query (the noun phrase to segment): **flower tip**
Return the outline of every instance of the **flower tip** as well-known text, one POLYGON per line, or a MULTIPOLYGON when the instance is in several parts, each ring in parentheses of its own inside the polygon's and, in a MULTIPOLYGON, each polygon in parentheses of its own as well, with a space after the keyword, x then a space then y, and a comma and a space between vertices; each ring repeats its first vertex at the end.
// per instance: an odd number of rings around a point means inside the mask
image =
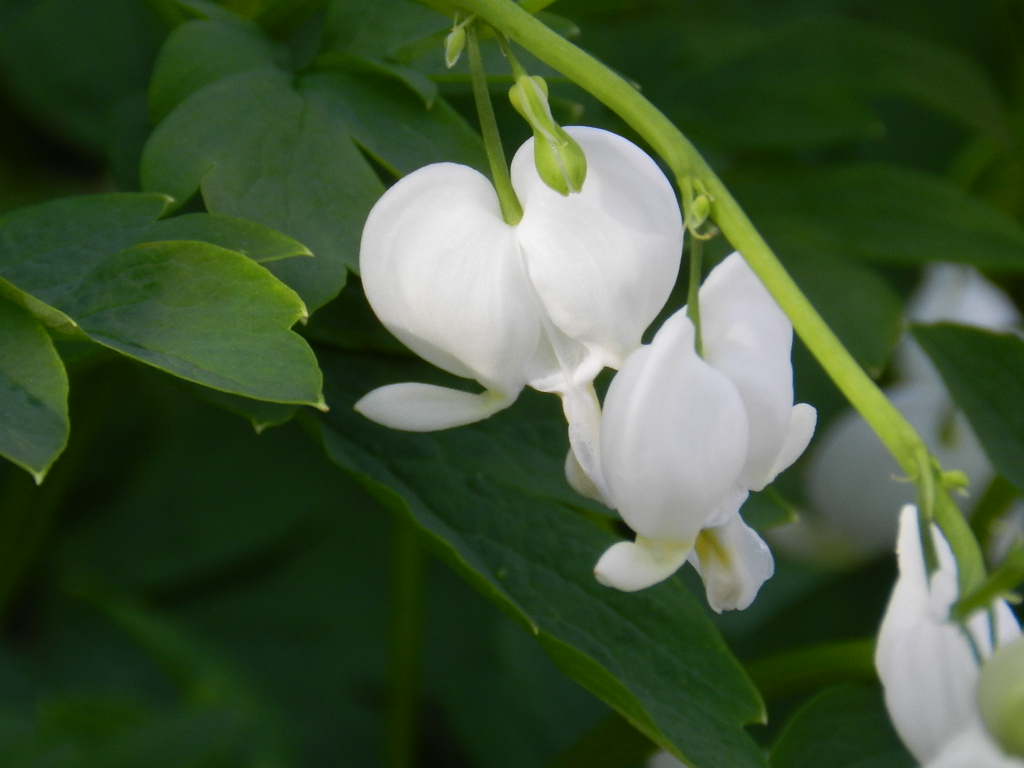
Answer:
POLYGON ((660 546, 657 551, 651 546, 646 545, 641 539, 640 543, 624 541, 616 543, 603 554, 594 568, 595 579, 601 584, 625 592, 636 592, 665 580, 677 571, 685 561, 690 550, 690 546, 660 546))

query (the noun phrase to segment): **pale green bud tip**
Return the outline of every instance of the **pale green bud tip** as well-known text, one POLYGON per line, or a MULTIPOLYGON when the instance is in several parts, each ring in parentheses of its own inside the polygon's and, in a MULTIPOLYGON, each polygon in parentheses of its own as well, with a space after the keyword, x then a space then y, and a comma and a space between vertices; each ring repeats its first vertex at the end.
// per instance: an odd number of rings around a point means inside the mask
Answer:
POLYGON ((465 47, 467 38, 466 32, 463 25, 456 25, 447 36, 445 40, 445 63, 447 68, 452 69, 458 61, 465 47))
POLYGON ((1024 639, 1019 639, 999 649, 983 666, 978 689, 979 706, 984 721, 991 734, 1006 753, 1019 757, 1024 757, 1024 639))
POLYGON ((510 90, 510 100, 514 107, 527 121, 533 130, 535 142, 535 161, 539 176, 550 188, 565 196, 581 190, 586 177, 587 169, 586 157, 578 143, 554 121, 548 101, 548 89, 545 80, 538 76, 521 75, 510 90))

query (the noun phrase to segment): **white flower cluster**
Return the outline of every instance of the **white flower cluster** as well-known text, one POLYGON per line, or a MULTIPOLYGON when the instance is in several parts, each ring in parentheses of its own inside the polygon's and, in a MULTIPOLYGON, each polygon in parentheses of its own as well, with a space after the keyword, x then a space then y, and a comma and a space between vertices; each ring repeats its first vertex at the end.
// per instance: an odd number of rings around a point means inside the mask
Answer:
POLYGON ((749 491, 761 489, 801 454, 813 433, 816 412, 808 404, 793 405, 790 323, 739 254, 733 254, 712 271, 700 292, 703 357, 695 350, 695 330, 684 308, 668 319, 649 345, 641 346, 641 335, 664 306, 679 270, 684 225, 672 186, 649 156, 626 139, 599 129, 569 126, 566 130, 586 153, 588 174, 581 190, 564 196, 546 186, 535 168, 532 138, 517 153, 511 165, 512 183, 524 209, 521 221, 512 226, 503 221, 497 194, 487 179, 469 167, 445 163, 424 167, 396 183, 374 207, 364 228, 360 259, 363 284, 369 302, 384 325, 419 356, 453 374, 476 380, 485 390, 479 394, 419 383, 391 384, 368 393, 355 407, 368 418, 393 428, 416 431, 440 430, 481 420, 510 405, 525 386, 561 395, 570 432, 566 474, 575 489, 616 509, 637 533, 636 541, 616 543, 600 559, 594 572, 601 583, 627 591, 642 589, 669 577, 689 558, 705 580, 710 605, 717 610, 747 607, 774 566, 768 547, 740 518, 739 510, 749 491), (592 383, 603 367, 619 368, 601 408, 592 383))
MULTIPOLYGON (((906 746, 924 768, 1024 768, 1024 759, 1006 754, 987 729, 978 704, 978 679, 994 649, 1022 642, 1020 626, 1006 602, 998 599, 989 611, 980 611, 962 627, 950 620, 950 609, 958 597, 957 568, 952 552, 938 528, 932 526, 932 535, 940 567, 929 578, 924 565, 917 509, 908 504, 901 511, 897 549, 900 574, 881 627, 875 660, 892 722, 906 746)), ((1024 669, 1017 667, 1016 683, 1024 679, 1024 669)), ((1016 723, 1017 734, 1024 724, 1016 723)))

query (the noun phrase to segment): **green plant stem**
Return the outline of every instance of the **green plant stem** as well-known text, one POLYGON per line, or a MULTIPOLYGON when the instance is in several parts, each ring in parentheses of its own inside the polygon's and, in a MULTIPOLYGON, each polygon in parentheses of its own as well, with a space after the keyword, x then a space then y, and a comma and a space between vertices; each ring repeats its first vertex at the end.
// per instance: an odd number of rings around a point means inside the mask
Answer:
POLYGON ((384 759, 384 768, 412 768, 416 763, 416 753, 418 745, 422 628, 425 576, 424 554, 411 521, 397 518, 395 525, 395 534, 392 567, 393 576, 392 593, 392 617, 389 653, 389 682, 387 736, 384 759))
POLYGON ((695 332, 695 348, 699 356, 703 357, 703 350, 699 304, 699 291, 702 274, 703 239, 691 234, 689 238, 689 275, 687 309, 687 315, 693 324, 695 332))
POLYGON ((746 665, 747 672, 765 700, 771 700, 813 691, 825 686, 851 682, 869 682, 878 679, 874 664, 874 638, 818 646, 785 653, 754 661, 746 665))
MULTIPOLYGON (((750 265, 794 325, 794 329, 842 393, 861 414, 900 464, 903 471, 919 488, 919 502, 925 519, 931 520, 939 495, 935 465, 923 440, 854 359, 810 303, 731 194, 683 134, 666 117, 622 77, 551 30, 511 0, 458 0, 461 5, 596 97, 635 129, 666 162, 681 184, 689 176, 701 182, 711 201, 711 218, 750 265)), ((947 530, 948 514, 940 522, 958 559, 971 573, 984 564, 974 536, 963 537, 959 525, 947 530)))
POLYGON ((497 192, 504 220, 510 225, 518 224, 523 214, 522 208, 511 182, 510 174, 501 141, 487 83, 478 40, 477 26, 475 22, 467 27, 467 51, 475 102, 479 118, 481 131, 495 188, 497 192))

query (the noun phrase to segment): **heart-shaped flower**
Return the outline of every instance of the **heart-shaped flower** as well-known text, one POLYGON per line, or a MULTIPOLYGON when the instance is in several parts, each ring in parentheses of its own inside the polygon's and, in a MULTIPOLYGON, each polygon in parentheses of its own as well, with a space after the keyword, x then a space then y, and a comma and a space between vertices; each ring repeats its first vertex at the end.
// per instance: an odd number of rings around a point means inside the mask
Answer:
POLYGON ((665 580, 689 558, 704 579, 710 605, 717 611, 747 607, 773 570, 772 556, 761 538, 743 522, 738 512, 750 490, 760 490, 802 453, 814 431, 816 412, 809 404, 793 404, 791 353, 793 327, 741 256, 735 252, 713 270, 699 291, 704 358, 695 352, 695 332, 684 308, 668 319, 649 345, 633 353, 612 382, 605 401, 601 430, 601 458, 609 501, 637 533, 636 541, 615 543, 600 559, 594 571, 600 582, 629 592, 665 580))
POLYGON ((524 210, 521 222, 511 226, 503 220, 497 195, 489 180, 469 167, 446 163, 427 166, 398 181, 373 207, 362 234, 360 265, 365 294, 381 322, 415 353, 448 372, 480 382, 485 391, 479 394, 419 383, 392 384, 370 392, 355 405, 362 414, 386 426, 418 432, 445 429, 481 420, 511 404, 525 385, 562 395, 575 459, 599 486, 596 432, 600 413, 591 382, 604 366, 617 368, 640 343, 642 333, 664 305, 678 272, 683 233, 680 211, 671 185, 651 158, 628 140, 599 128, 571 127, 565 129, 585 151, 589 170, 581 191, 564 196, 550 189, 536 172, 532 138, 518 150, 511 167, 512 182, 524 210))

